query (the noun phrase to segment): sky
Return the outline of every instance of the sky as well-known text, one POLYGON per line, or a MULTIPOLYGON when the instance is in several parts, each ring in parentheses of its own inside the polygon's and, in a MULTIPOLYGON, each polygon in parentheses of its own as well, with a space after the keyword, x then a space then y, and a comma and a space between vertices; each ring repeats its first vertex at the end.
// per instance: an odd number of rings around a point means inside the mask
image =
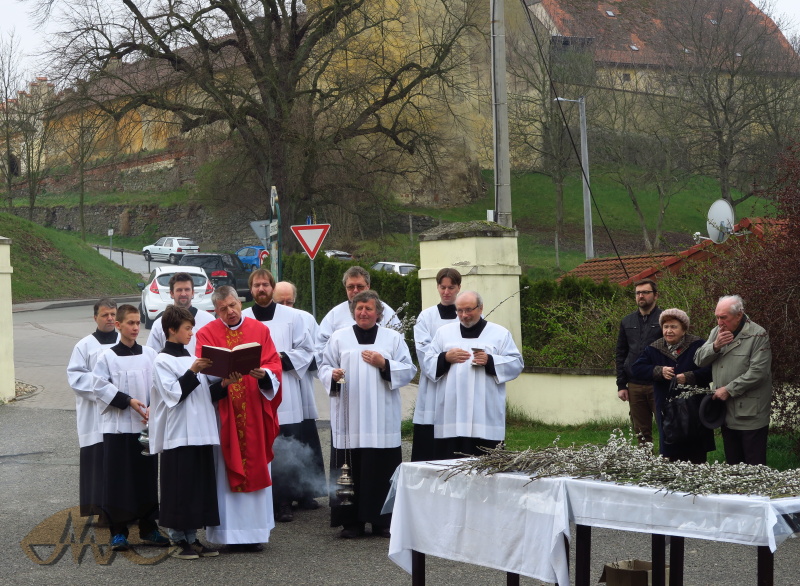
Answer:
MULTIPOLYGON (((22 3, 18 0, 0 0, 0 34, 7 36, 13 29, 22 43, 22 50, 30 56, 35 54, 40 46, 39 39, 45 32, 34 30, 32 20, 29 15, 32 0, 26 0, 22 3)), ((784 17, 793 23, 792 27, 784 32, 788 38, 792 33, 800 34, 800 0, 766 0, 775 7, 775 16, 784 17)), ((43 70, 37 70, 33 57, 29 57, 25 62, 24 70, 29 73, 28 77, 32 79, 37 76, 45 74, 43 70)), ((516 0, 505 0, 510 3, 516 0)), ((660 0, 672 2, 676 0, 660 0)), ((106 0, 110 2, 119 0, 106 0)))

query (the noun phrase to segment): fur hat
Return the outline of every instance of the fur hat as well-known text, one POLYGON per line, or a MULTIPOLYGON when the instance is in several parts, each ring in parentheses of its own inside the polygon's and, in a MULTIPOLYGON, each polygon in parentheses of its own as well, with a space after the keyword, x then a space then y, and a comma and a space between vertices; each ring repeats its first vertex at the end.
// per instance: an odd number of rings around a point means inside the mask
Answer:
POLYGON ((688 315, 684 311, 677 308, 670 308, 661 312, 659 319, 659 326, 662 326, 665 321, 672 319, 679 321, 683 326, 685 330, 689 330, 690 321, 688 315))

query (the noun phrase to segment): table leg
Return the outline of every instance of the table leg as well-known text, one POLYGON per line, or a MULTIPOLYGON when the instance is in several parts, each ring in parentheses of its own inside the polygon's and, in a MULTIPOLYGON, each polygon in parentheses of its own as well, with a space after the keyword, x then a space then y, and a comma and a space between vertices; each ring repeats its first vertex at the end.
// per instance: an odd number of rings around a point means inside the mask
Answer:
POLYGON ((757 546, 757 582, 758 586, 773 586, 774 576, 774 556, 769 547, 767 546, 757 546))
POLYGON ((652 586, 666 586, 665 577, 665 535, 652 534, 651 550, 652 554, 652 586))
POLYGON ((684 549, 685 541, 684 537, 680 537, 672 536, 670 543, 670 571, 669 586, 682 586, 684 577, 684 549))
POLYGON ((412 586, 425 586, 425 554, 412 550, 411 554, 412 558, 412 586))
POLYGON ((576 557, 575 568, 575 582, 576 586, 590 586, 591 558, 591 527, 577 524, 576 527, 576 540, 575 553, 576 557))
POLYGON ((507 586, 520 586, 520 575, 516 573, 507 572, 506 577, 507 575, 507 583, 506 581, 507 586))

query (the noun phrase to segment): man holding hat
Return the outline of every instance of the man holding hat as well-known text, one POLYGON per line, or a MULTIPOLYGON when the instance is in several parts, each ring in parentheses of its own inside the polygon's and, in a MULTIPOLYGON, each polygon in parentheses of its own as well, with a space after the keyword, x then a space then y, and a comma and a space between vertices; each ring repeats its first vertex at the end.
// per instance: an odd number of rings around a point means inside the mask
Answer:
POLYGON ((727 410, 722 433, 727 464, 745 463, 766 465, 767 441, 772 396, 771 347, 767 332, 760 326, 751 321, 745 313, 742 297, 736 295, 720 297, 715 312, 717 326, 710 332, 707 342, 695 353, 695 362, 702 366, 711 365, 715 388, 714 399, 726 402, 727 410))

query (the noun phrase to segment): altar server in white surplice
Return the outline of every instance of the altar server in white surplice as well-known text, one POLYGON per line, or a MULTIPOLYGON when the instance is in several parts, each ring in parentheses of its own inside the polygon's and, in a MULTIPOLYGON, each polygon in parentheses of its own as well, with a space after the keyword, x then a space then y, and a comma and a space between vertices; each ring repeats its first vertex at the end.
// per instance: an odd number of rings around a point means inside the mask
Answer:
POLYGON ((94 318, 96 325, 96 331, 80 340, 74 348, 67 369, 67 379, 76 396, 76 410, 78 437, 80 449, 79 472, 79 500, 81 516, 101 515, 103 477, 103 434, 100 424, 100 418, 95 396, 93 392, 93 377, 92 372, 100 353, 117 343, 118 335, 115 329, 115 320, 117 304, 113 300, 105 298, 99 300, 94 306, 94 318))
POLYGON ((178 546, 170 553, 178 559, 193 559, 216 556, 220 552, 201 543, 197 538, 197 528, 220 525, 213 446, 219 446, 219 433, 213 400, 218 400, 225 396, 230 381, 213 377, 213 382, 200 372, 211 365, 211 359, 193 357, 186 348, 193 336, 194 318, 188 309, 176 306, 168 306, 163 313, 161 324, 166 334, 165 345, 155 360, 149 424, 149 446, 151 454, 161 454, 160 497, 159 522, 167 531, 173 545, 178 546))
MULTIPOLYGON (((436 275, 437 288, 440 298, 440 303, 421 312, 417 318, 414 328, 414 338, 417 356, 420 361, 430 345, 437 330, 446 324, 457 323, 455 300, 460 290, 461 276, 455 268, 443 268, 436 275)), ((425 461, 435 459, 434 438, 435 382, 427 376, 423 370, 420 375, 413 419, 414 428, 411 461, 425 461)))
MULTIPOLYGON (((194 356, 196 343, 194 335, 205 325, 215 320, 214 316, 208 312, 199 309, 192 306, 192 301, 194 297, 194 283, 191 275, 185 272, 178 272, 169 279, 170 295, 174 302, 173 306, 184 308, 190 311, 194 319, 193 336, 186 348, 189 353, 194 356)), ((153 324, 146 345, 152 348, 159 353, 165 345, 167 337, 162 326, 161 315, 153 324)))
POLYGON ((365 523, 370 523, 373 534, 389 538, 390 515, 381 515, 381 510, 389 489, 391 476, 402 460, 401 445, 401 407, 400 388, 411 381, 416 372, 403 336, 395 330, 379 326, 383 306, 376 291, 367 290, 356 294, 351 302, 355 324, 336 331, 328 341, 319 370, 319 377, 331 397, 332 452, 331 457, 331 486, 335 487, 344 464, 350 467, 354 483, 353 505, 342 505, 335 493, 331 494, 331 527, 344 526, 340 537, 353 538, 363 534, 365 523))
POLYGON ((244 310, 242 316, 257 319, 268 327, 276 349, 280 355, 283 370, 282 389, 283 398, 277 411, 280 428, 280 434, 273 445, 274 457, 271 470, 273 481, 273 500, 276 521, 288 522, 293 520, 292 501, 302 499, 302 474, 307 466, 302 462, 304 454, 300 442, 303 414, 300 384, 313 360, 313 342, 300 314, 296 310, 275 303, 272 297, 275 285, 274 276, 267 269, 256 269, 249 275, 249 286, 254 302, 253 306, 244 310))
MULTIPOLYGON (((322 354, 330 336, 339 329, 353 325, 354 321, 350 305, 355 295, 362 291, 369 290, 371 279, 369 272, 359 266, 352 266, 344 273, 342 282, 345 288, 348 299, 331 309, 321 321, 318 329, 315 346, 315 355, 317 362, 321 362, 322 354)), ((378 322, 382 326, 396 328, 400 326, 400 322, 394 310, 385 303, 381 302, 382 308, 381 317, 378 322)))
POLYGON ((522 357, 514 342, 510 332, 501 326, 482 319, 483 302, 478 292, 466 291, 460 293, 456 299, 456 311, 460 322, 440 327, 422 360, 423 371, 436 382, 434 417, 434 433, 437 459, 459 458, 458 453, 481 455, 480 447, 493 447, 505 438, 505 383, 514 379, 520 374, 524 366, 522 357))
MULTIPOLYGON (((300 391, 303 415, 299 440, 310 452, 310 461, 305 469, 302 498, 298 502, 300 509, 316 510, 320 505, 315 498, 327 495, 327 483, 321 445, 316 421, 319 417, 315 397, 314 384, 317 377, 318 365, 316 358, 314 358, 300 381, 300 391)), ((293 283, 286 281, 276 283, 273 293, 273 299, 275 303, 293 308, 302 318, 306 331, 310 333, 311 341, 316 340, 317 332, 319 327, 315 319, 310 313, 294 307, 297 295, 297 289, 293 283)))

